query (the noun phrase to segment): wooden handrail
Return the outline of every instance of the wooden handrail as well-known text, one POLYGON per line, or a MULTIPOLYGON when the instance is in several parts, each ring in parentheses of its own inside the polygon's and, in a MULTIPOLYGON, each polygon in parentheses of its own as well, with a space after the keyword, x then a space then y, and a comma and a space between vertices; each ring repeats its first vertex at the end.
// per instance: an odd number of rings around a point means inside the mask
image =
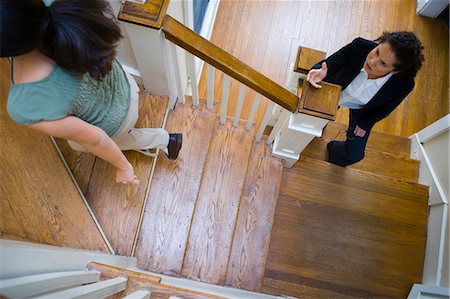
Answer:
POLYGON ((271 100, 279 105, 292 112, 296 111, 299 99, 296 95, 241 61, 191 30, 168 15, 165 15, 161 28, 165 34, 167 39, 220 70, 235 79, 239 81, 271 100))

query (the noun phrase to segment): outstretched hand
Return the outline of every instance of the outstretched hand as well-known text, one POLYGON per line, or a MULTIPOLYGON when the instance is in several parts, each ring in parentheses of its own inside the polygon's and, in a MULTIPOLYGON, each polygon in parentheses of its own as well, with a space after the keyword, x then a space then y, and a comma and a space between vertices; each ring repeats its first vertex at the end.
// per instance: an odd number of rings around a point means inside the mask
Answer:
POLYGON ((323 62, 321 66, 321 69, 313 69, 308 72, 306 79, 313 87, 318 88, 322 88, 322 86, 316 83, 320 83, 326 76, 328 71, 326 62, 323 62))

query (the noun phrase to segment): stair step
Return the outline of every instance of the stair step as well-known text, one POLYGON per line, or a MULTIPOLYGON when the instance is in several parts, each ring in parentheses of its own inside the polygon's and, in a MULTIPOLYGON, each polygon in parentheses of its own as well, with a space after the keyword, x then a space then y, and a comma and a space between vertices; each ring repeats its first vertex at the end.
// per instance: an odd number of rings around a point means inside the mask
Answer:
POLYGON ((181 132, 183 136, 183 145, 177 160, 171 161, 163 154, 159 155, 150 189, 136 249, 136 255, 139 267, 149 271, 175 276, 180 275, 182 265, 195 205, 210 141, 216 118, 215 114, 207 110, 204 100, 198 107, 193 107, 189 100, 184 104, 177 104, 174 111, 170 113, 165 128, 170 132, 181 132))
POLYGON ((217 119, 210 144, 200 189, 196 205, 181 276, 191 279, 218 284, 225 284, 227 267, 240 199, 247 169, 252 141, 254 134, 254 127, 248 133, 243 126, 233 127, 229 119, 225 125, 221 125, 217 119))
MULTIPOLYGON (((389 134, 381 132, 371 131, 367 146, 368 149, 373 149, 382 152, 388 153, 402 157, 410 157, 411 140, 408 138, 389 134)), ((347 130, 348 124, 337 122, 329 122, 325 128, 322 137, 328 141, 332 139, 341 140, 345 140, 346 136, 345 130, 347 130), (339 136, 336 138, 337 134, 339 136)))
MULTIPOLYGON (((394 178, 401 180, 415 183, 418 181, 419 167, 419 161, 405 157, 401 157, 367 148, 365 154, 365 158, 361 161, 347 167, 366 171, 394 178)), ((328 142, 322 138, 315 138, 304 150, 301 155, 325 161, 327 160, 328 151, 326 147, 328 142)))
POLYGON ((344 168, 322 161, 307 157, 302 157, 293 168, 285 170, 282 181, 272 233, 271 242, 262 291, 278 294, 287 286, 291 295, 302 297, 308 294, 313 297, 324 298, 330 297, 347 298, 359 297, 404 298, 407 294, 403 293, 416 281, 421 281, 426 240, 428 207, 428 187, 371 173, 348 167, 344 168))
POLYGON ((375 213, 379 217, 396 220, 401 219, 415 223, 419 219, 426 223, 428 199, 428 186, 421 185, 416 183, 404 181, 348 167, 344 168, 333 164, 307 157, 302 157, 294 166, 286 172, 283 179, 284 183, 280 190, 280 194, 295 197, 321 198, 322 202, 327 202, 335 206, 356 210, 364 210, 368 213, 375 213), (384 202, 392 208, 388 210, 380 208, 384 202))
MULTIPOLYGON (((151 173, 152 166, 154 158, 143 155, 133 151, 129 151, 124 154, 134 167, 135 174, 140 181, 139 185, 126 185, 115 183, 115 177, 116 169, 111 165, 100 159, 96 159, 86 197, 98 220, 113 248, 116 253, 128 256, 132 256, 132 250, 139 222, 139 217, 144 202, 146 189, 151 173)), ((153 128, 161 127, 163 122, 168 101, 168 97, 154 96, 147 92, 141 92, 139 106, 139 118, 135 127, 153 128)))
POLYGON ((151 292, 151 298, 169 298, 172 296, 183 298, 198 299, 224 299, 223 297, 177 287, 165 284, 160 282, 160 278, 158 277, 129 269, 124 269, 99 263, 95 262, 91 262, 88 266, 89 269, 93 269, 101 272, 101 280, 114 278, 117 277, 122 277, 127 279, 127 286, 122 296, 130 295, 139 290, 143 290, 151 292))
POLYGON ((271 151, 269 147, 266 143, 266 138, 264 138, 258 143, 254 141, 251 151, 248 169, 240 204, 239 211, 228 267, 226 284, 230 286, 250 290, 257 291, 261 290, 269 246, 270 237, 280 185, 284 167, 282 161, 271 156, 271 151))

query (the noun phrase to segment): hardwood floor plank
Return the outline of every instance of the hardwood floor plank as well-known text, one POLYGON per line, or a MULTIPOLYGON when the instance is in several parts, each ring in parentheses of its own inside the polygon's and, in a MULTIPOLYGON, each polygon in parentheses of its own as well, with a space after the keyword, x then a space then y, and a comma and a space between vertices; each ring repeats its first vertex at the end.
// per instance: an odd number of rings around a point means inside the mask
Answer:
POLYGON ((49 137, 14 123, 7 114, 7 97, 10 82, 9 75, 9 64, 7 59, 0 59, 0 165, 0 231, 3 237, 18 239, 24 241, 67 247, 97 250, 107 253, 109 250, 78 191, 73 183, 54 146, 49 137))
POLYGON ((251 151, 249 165, 241 201, 239 208, 239 212, 230 255, 226 280, 226 284, 233 287, 242 288, 249 290, 259 291, 262 285, 269 244, 276 204, 278 198, 279 188, 283 171, 283 165, 281 161, 270 156, 271 152, 269 147, 265 142, 264 138, 258 143, 254 142, 251 151))
POLYGON ((158 158, 145 212, 136 250, 136 255, 140 268, 159 273, 175 276, 180 275, 190 227, 196 202, 212 132, 215 124, 215 113, 207 110, 203 100, 199 107, 193 107, 190 100, 185 105, 177 104, 175 111, 169 115, 166 127, 170 132, 183 132, 183 147, 177 160, 171 161, 161 154, 158 158))
MULTIPOLYGON (((99 159, 95 163, 90 184, 86 196, 87 200, 92 208, 116 253, 124 255, 130 256, 137 231, 141 210, 143 206, 146 190, 153 162, 153 158, 141 154, 136 152, 129 151, 124 154, 134 167, 135 173, 140 182, 138 185, 126 185, 115 183, 115 168, 111 165, 99 159)), ((167 104, 167 97, 154 96, 143 91, 140 94, 139 113, 139 117, 136 127, 161 127, 163 122, 167 104)))
POLYGON ((240 199, 247 169, 254 130, 247 132, 243 126, 233 127, 229 119, 225 125, 220 125, 217 119, 209 149, 197 202, 182 270, 182 276, 191 279, 218 284, 225 284, 227 268, 240 199))
MULTIPOLYGON (((363 160, 347 167, 390 177, 400 180, 416 183, 418 179, 419 161, 411 159, 407 157, 400 157, 368 148, 365 151, 365 156, 363 160)), ((315 138, 305 149, 302 153, 303 156, 309 157, 325 161, 328 159, 328 151, 326 147, 328 142, 321 138, 315 138)))
MULTIPOLYGON (((276 272, 273 272, 273 276, 277 278, 264 278, 264 283, 263 292, 275 295, 286 295, 286 290, 290 291, 291 296, 296 296, 299 298, 320 298, 318 299, 327 298, 343 298, 343 294, 339 293, 325 290, 320 288, 316 288, 302 284, 284 280, 282 277, 278 276, 276 272)), ((362 298, 359 296, 352 296, 346 293, 345 298, 362 298)))

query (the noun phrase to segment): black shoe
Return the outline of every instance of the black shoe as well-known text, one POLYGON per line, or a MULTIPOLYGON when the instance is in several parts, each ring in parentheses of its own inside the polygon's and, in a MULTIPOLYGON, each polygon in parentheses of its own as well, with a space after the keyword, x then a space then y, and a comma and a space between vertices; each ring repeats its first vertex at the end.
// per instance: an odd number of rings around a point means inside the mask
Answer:
POLYGON ((176 133, 178 134, 169 134, 168 152, 168 154, 167 155, 170 160, 174 160, 177 159, 179 152, 182 146, 182 134, 180 133, 176 133))

